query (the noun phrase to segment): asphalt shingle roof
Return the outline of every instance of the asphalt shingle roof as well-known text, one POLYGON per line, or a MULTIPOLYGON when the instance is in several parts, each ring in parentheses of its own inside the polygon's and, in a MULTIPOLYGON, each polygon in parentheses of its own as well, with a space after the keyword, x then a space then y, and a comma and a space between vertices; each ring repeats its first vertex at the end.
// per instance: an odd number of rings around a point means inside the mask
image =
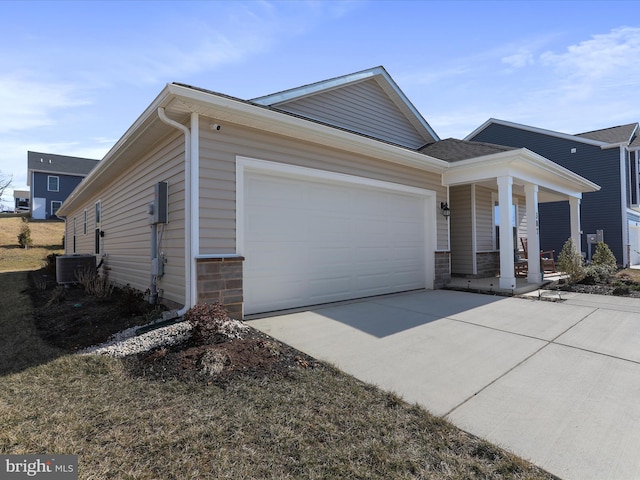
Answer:
POLYGON ((636 122, 631 124, 623 125, 577 134, 575 136, 613 144, 627 142, 631 139, 631 137, 638 125, 636 122))
POLYGON ((34 171, 63 173, 73 175, 86 175, 98 164, 99 160, 45 153, 35 152, 28 151, 28 169, 34 171))
POLYGON ((516 150, 516 148, 487 143, 481 142, 467 141, 450 138, 425 145, 419 149, 420 152, 436 158, 450 162, 454 162, 493 154, 512 150, 516 150))

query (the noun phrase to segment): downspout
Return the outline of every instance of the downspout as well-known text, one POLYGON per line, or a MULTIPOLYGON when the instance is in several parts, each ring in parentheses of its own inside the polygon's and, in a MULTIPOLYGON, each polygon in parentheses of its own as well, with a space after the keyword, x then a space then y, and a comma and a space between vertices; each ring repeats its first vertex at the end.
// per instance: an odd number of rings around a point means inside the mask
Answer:
POLYGON ((192 233, 193 229, 192 222, 193 205, 192 202, 192 187, 193 183, 192 166, 192 136, 189 128, 167 117, 163 107, 159 107, 157 111, 161 121, 180 130, 184 133, 185 145, 185 183, 184 187, 185 191, 185 240, 184 244, 185 250, 185 301, 184 306, 181 310, 177 311, 177 316, 182 316, 193 304, 194 293, 192 278, 194 273, 193 262, 193 252, 192 233))
POLYGON ((619 146, 620 152, 619 156, 621 196, 621 205, 622 249, 623 258, 622 259, 622 263, 623 267, 628 267, 630 263, 629 260, 629 237, 628 232, 629 230, 627 216, 627 207, 628 203, 627 192, 627 182, 621 182, 626 176, 626 154, 627 150, 624 144, 619 146))

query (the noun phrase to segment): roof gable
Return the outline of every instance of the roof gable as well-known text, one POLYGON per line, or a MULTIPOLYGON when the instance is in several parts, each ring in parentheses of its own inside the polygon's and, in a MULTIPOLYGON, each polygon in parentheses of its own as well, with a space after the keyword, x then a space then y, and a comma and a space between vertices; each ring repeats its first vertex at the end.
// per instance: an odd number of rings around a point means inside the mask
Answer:
POLYGON ((481 132, 491 125, 494 124, 541 134, 572 141, 598 146, 605 148, 618 144, 635 145, 634 140, 638 132, 638 124, 636 123, 613 127, 574 135, 540 128, 492 118, 491 118, 464 138, 467 140, 472 140, 481 132))
POLYGON ((281 110, 393 143, 415 149, 425 144, 439 140, 437 135, 388 74, 382 66, 367 70, 331 79, 253 99, 252 102, 281 110))

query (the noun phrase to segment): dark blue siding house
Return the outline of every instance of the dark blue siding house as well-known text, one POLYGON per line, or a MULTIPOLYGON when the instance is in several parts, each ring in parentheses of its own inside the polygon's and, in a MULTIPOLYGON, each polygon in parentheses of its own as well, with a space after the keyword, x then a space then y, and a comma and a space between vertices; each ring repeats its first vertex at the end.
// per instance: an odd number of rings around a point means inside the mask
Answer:
MULTIPOLYGON (((640 264, 640 185, 638 175, 638 151, 640 147, 639 129, 637 123, 572 135, 495 119, 490 119, 464 139, 466 140, 491 143, 518 148, 524 147, 537 153, 601 186, 600 191, 584 194, 581 204, 581 251, 588 255, 589 249, 588 235, 602 231, 604 239, 614 254, 618 263, 624 266, 640 264)), ((539 204, 540 246, 542 250, 555 250, 557 256, 565 242, 570 236, 569 209, 567 202, 539 204)), ((592 252, 596 245, 591 245, 592 252)))
POLYGON ((99 160, 28 151, 28 172, 27 183, 31 186, 30 201, 32 219, 45 219, 56 218, 56 212, 69 195, 89 172, 98 164, 99 160))

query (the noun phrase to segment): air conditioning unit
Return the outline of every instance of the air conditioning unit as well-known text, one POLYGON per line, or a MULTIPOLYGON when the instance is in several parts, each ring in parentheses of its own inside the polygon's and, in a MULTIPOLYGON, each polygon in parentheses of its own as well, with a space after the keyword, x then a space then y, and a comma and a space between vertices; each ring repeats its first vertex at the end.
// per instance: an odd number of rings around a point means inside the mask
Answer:
POLYGON ((64 255, 56 257, 56 280, 58 284, 72 284, 78 281, 77 274, 91 268, 96 269, 96 259, 94 255, 64 255))

